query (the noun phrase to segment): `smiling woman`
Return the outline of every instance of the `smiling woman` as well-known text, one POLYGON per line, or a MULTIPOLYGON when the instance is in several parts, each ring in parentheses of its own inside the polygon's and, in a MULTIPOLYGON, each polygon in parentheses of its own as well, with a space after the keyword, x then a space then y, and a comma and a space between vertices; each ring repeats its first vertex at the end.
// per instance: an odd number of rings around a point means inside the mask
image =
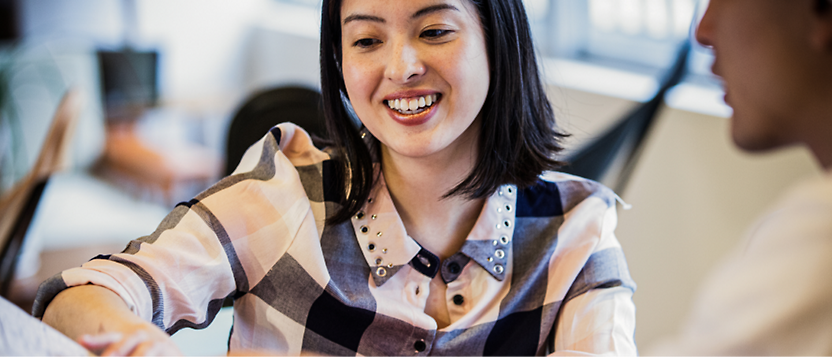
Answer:
POLYGON ((341 42, 343 75, 347 93, 354 109, 365 126, 383 144, 384 158, 399 162, 410 159, 434 161, 450 159, 459 172, 448 178, 458 182, 470 171, 477 156, 475 143, 480 127, 479 114, 488 92, 490 76, 483 31, 474 5, 465 1, 454 4, 448 3, 420 8, 414 3, 403 4, 384 12, 383 0, 375 2, 346 0, 342 5, 343 31, 341 42), (399 102, 399 108, 406 107, 406 111, 390 108, 388 101, 399 102), (426 96, 431 99, 432 105, 428 108, 426 96))
POLYGON ((229 342, 231 351, 262 349, 281 354, 390 355, 527 355, 558 352, 635 354, 633 284, 615 234, 617 195, 598 183, 556 172, 560 137, 540 80, 525 13, 521 0, 414 0, 390 6, 386 0, 324 0, 321 31, 322 90, 331 146, 318 151, 305 131, 290 123, 280 124, 247 151, 236 171, 189 202, 178 205, 153 234, 130 243, 123 253, 103 256, 53 278, 41 287, 35 313, 71 336, 112 331, 121 333, 82 338, 88 347, 143 353, 167 342, 157 327, 171 334, 184 327, 201 328, 210 324, 226 296, 234 299, 234 326, 229 342), (352 108, 361 125, 357 128, 347 108, 352 108))

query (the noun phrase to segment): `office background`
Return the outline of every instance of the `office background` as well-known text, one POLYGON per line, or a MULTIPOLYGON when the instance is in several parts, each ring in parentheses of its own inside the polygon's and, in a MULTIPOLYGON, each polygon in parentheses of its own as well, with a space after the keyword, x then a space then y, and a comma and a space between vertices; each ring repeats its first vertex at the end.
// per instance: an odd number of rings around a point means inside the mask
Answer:
MULTIPOLYGON (((73 138, 71 168, 52 178, 31 226, 18 275, 21 281, 39 281, 65 267, 79 264, 103 249, 118 250, 129 240, 150 233, 175 202, 187 200, 220 176, 228 124, 245 99, 268 88, 290 85, 318 88, 318 0, 73 0, 1 0, 7 18, 0 50, 0 84, 4 89, 0 125, 0 190, 8 190, 32 167, 60 99, 69 88, 76 88, 85 100, 73 138), (127 53, 132 58, 153 57, 140 82, 153 90, 135 95, 142 98, 140 110, 119 111, 108 105, 107 88, 102 78, 101 52, 127 53), (149 177, 102 165, 102 157, 129 161, 136 149, 161 154, 148 164, 169 176, 149 177), (130 139, 116 139, 123 126, 116 117, 129 123, 130 139), (193 176, 180 175, 187 169, 193 168, 193 176)), ((804 148, 796 147, 764 154, 746 154, 732 146, 729 133, 730 108, 724 105, 718 80, 710 74, 710 53, 694 45, 684 80, 667 93, 645 140, 627 185, 618 190, 631 209, 620 209, 618 235, 639 288, 634 297, 637 307, 637 342, 642 351, 674 331, 684 319, 697 288, 712 267, 740 242, 746 228, 794 181, 819 174, 820 169, 804 148)), ((695 0, 525 0, 540 60, 560 126, 573 135, 566 144, 571 152, 579 150, 634 107, 651 98, 658 88, 659 76, 671 64, 679 44, 690 35, 690 22, 705 3, 695 0)), ((185 331, 174 336, 188 354, 223 354, 230 318, 225 310, 217 325, 204 332, 185 331)), ((601 180, 615 187, 615 174, 601 180)))

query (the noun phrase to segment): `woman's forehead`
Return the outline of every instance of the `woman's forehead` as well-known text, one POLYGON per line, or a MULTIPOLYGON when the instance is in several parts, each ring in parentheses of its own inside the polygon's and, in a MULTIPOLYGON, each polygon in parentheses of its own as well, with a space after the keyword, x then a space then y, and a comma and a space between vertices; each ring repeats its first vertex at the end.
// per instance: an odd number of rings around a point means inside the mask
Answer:
POLYGON ((380 23, 385 23, 394 19, 416 19, 425 15, 432 13, 444 11, 451 11, 463 14, 469 13, 473 15, 476 14, 476 9, 469 0, 411 0, 396 2, 392 7, 389 0, 342 0, 340 3, 340 21, 342 26, 353 20, 357 19, 368 20, 380 23))

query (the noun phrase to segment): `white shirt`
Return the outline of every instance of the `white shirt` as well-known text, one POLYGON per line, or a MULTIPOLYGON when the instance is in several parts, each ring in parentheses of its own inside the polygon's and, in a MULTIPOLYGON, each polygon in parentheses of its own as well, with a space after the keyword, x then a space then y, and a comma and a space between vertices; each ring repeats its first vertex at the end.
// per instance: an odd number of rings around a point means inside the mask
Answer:
POLYGON ((832 172, 827 172, 823 177, 803 182, 792 189, 766 214, 753 226, 745 240, 712 274, 702 286, 689 319, 678 336, 656 346, 650 354, 720 355, 832 355, 832 172))

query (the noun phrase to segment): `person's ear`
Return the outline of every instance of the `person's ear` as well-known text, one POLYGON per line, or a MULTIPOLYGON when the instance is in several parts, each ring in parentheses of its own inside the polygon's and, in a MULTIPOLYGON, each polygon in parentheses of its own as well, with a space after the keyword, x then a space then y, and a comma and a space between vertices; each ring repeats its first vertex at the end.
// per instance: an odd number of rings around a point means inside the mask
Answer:
POLYGON ((819 50, 832 52, 832 0, 816 0, 816 7, 814 15, 812 38, 812 43, 815 48, 819 50))

